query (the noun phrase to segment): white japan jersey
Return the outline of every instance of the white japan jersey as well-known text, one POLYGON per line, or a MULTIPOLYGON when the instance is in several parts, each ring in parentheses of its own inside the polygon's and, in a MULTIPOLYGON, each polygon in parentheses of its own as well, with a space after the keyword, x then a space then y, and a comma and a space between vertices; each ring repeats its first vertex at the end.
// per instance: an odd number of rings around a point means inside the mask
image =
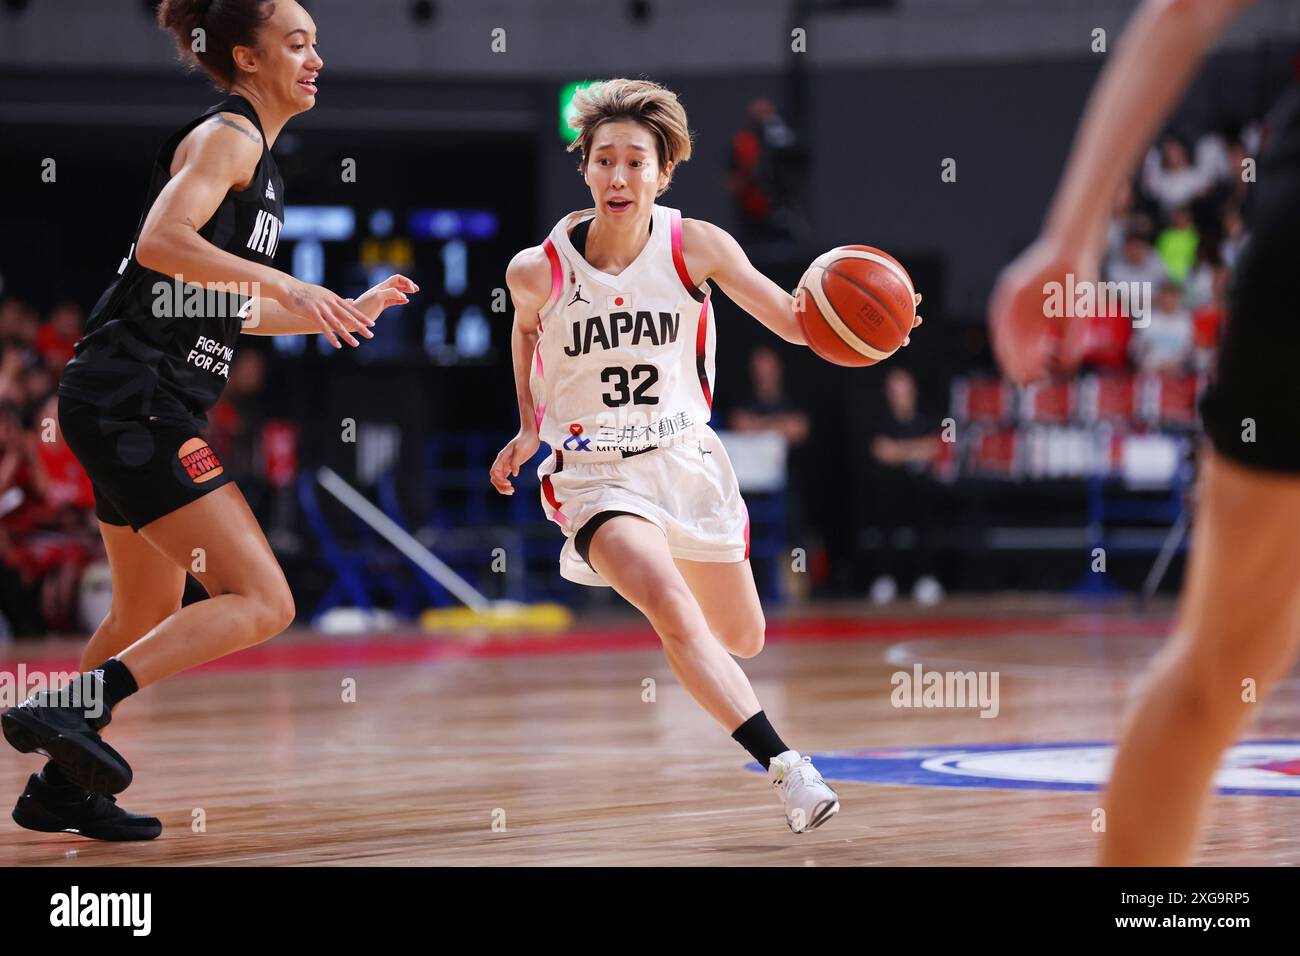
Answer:
POLYGON ((596 270, 575 250, 568 233, 583 220, 595 217, 594 209, 572 213, 557 223, 543 244, 552 268, 552 291, 541 316, 530 381, 540 438, 555 451, 580 458, 582 453, 635 451, 662 445, 707 424, 710 417, 714 376, 715 329, 708 282, 701 288, 691 284, 682 255, 680 211, 654 205, 650 237, 640 255, 616 277, 596 270))

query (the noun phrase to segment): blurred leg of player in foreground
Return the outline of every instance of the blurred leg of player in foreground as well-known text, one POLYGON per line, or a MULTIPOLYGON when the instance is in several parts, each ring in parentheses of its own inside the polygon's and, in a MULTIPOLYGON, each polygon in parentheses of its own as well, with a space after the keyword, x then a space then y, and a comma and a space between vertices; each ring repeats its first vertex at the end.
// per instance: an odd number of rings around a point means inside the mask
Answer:
POLYGON ((1140 701, 1128 716, 1107 795, 1107 827, 1101 862, 1111 865, 1163 865, 1187 863, 1194 848, 1212 778, 1224 750, 1235 741, 1258 710, 1260 698, 1293 664, 1300 641, 1300 589, 1295 581, 1300 556, 1300 480, 1246 468, 1205 449, 1202 492, 1194 526, 1195 537, 1173 635, 1158 656, 1144 684, 1140 701))
MULTIPOLYGON (((1246 726, 1264 693, 1293 664, 1300 639, 1300 593, 1293 570, 1300 565, 1300 398, 1295 393, 1299 296, 1282 263, 1287 247, 1294 249, 1300 210, 1300 176, 1291 147, 1261 158, 1252 246, 1241 260, 1215 384, 1204 407, 1206 427, 1215 450, 1207 450, 1193 549, 1174 632, 1146 679, 1139 702, 1127 720, 1105 800, 1107 815, 1100 862, 1110 865, 1173 865, 1190 861, 1215 770, 1225 750, 1246 726), (1248 421, 1259 426, 1258 442, 1242 433, 1248 421)), ((1203 55, 1247 0, 1146 0, 1132 19, 1089 104, 1063 179, 1039 240, 1002 273, 989 306, 994 349, 1005 372, 1020 383, 1042 376, 1058 357, 1066 370, 1076 361, 1085 323, 1077 321, 1055 331, 1045 317, 1047 286, 1073 273, 1076 283, 1094 280, 1110 203, 1182 92, 1203 55)), ((1300 108, 1294 92, 1279 133, 1290 144, 1300 133, 1300 108)))

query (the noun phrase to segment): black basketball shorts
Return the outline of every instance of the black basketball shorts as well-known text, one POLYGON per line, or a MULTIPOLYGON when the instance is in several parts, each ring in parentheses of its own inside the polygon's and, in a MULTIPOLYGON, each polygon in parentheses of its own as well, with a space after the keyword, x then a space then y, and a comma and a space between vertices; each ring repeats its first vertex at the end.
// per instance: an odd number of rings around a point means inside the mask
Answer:
POLYGON ((119 417, 95 405, 60 395, 58 404, 59 426, 65 441, 90 478, 94 490, 96 517, 108 525, 129 526, 135 531, 234 480, 200 434, 200 423, 192 419, 151 416, 119 417))
POLYGON ((1265 178, 1262 165, 1250 236, 1240 256, 1229 296, 1227 324, 1221 339, 1214 378, 1204 397, 1201 410, 1206 432, 1216 452, 1238 463, 1265 470, 1300 474, 1300 268, 1300 163, 1265 178))

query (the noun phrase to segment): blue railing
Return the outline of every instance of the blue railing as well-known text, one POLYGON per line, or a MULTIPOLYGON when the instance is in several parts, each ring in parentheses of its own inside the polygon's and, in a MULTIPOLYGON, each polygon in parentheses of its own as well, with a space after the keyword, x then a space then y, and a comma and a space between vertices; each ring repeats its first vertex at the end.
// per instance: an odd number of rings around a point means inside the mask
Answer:
MULTIPOLYGON (((488 481, 489 468, 510 434, 481 432, 431 435, 418 450, 422 478, 406 502, 399 493, 397 472, 389 469, 372 488, 361 488, 392 520, 412 534, 487 597, 526 601, 552 600, 570 604, 581 599, 582 588, 559 578, 557 562, 564 535, 543 516, 536 470, 550 451, 544 444, 514 479, 515 495, 501 496, 488 481)), ((314 613, 314 619, 339 605, 366 609, 389 605, 399 615, 413 620, 423 608, 449 606, 456 602, 435 580, 400 557, 396 551, 351 513, 334 528, 325 516, 311 467, 298 477, 298 502, 319 545, 322 562, 333 574, 333 580, 314 613)), ((746 495, 750 518, 751 558, 755 561, 760 593, 770 605, 784 601, 782 567, 787 557, 785 492, 746 495)))

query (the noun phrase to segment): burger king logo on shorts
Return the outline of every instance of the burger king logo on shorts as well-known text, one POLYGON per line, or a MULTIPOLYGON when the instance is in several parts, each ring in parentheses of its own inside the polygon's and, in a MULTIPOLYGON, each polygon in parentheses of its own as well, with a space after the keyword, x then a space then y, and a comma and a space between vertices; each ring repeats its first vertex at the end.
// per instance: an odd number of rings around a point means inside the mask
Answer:
POLYGON ((197 436, 188 440, 179 448, 177 455, 189 478, 196 483, 203 483, 222 474, 223 467, 206 441, 197 436))

